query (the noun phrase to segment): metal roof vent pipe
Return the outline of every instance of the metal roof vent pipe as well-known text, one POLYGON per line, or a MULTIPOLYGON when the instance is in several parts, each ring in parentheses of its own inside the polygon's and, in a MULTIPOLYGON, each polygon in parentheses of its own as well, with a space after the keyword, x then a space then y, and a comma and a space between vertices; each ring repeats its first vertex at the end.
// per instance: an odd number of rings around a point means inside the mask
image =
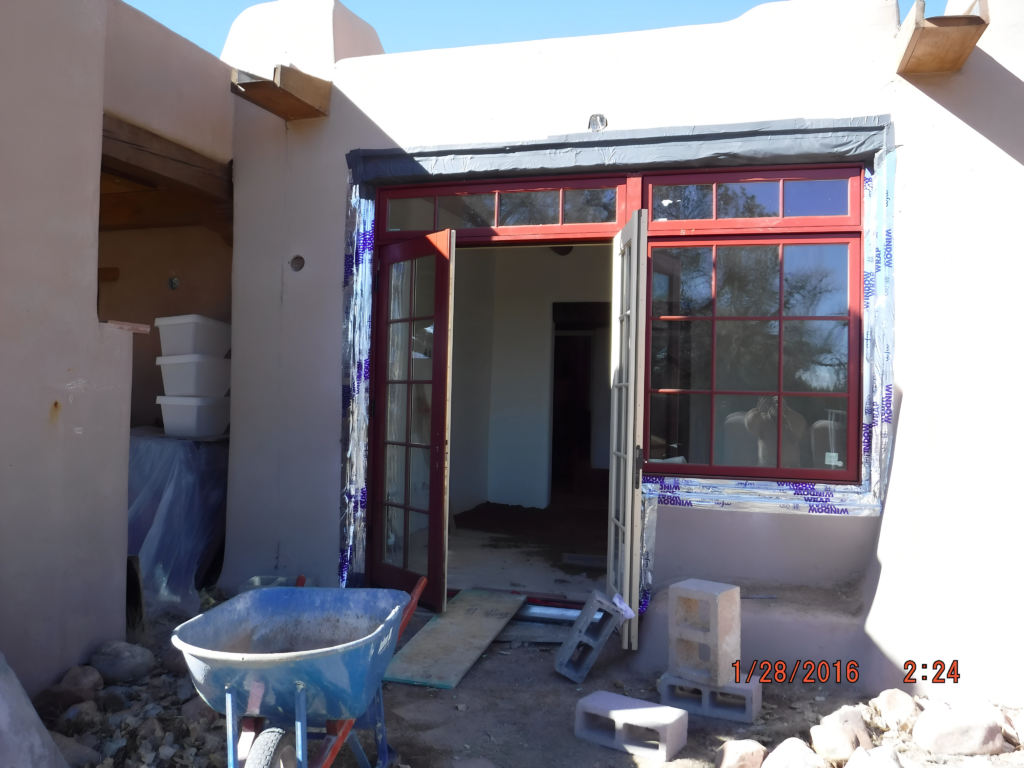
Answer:
POLYGON ((602 114, 592 114, 589 119, 589 130, 593 132, 598 132, 604 130, 608 124, 606 117, 602 114))

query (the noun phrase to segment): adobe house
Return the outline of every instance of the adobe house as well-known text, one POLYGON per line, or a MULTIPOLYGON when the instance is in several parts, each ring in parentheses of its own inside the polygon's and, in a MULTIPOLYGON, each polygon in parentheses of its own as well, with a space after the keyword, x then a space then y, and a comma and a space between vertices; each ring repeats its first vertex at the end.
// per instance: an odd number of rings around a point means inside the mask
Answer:
MULTIPOLYGON (((430 579, 425 601, 440 610, 458 571, 459 538, 448 519, 486 504, 552 510, 567 488, 609 490, 586 534, 607 540, 608 587, 645 613, 622 636, 641 668, 664 668, 665 586, 691 575, 777 593, 778 601, 744 600, 743 659, 858 661, 858 685, 874 690, 902 683, 905 662, 958 661, 963 690, 1007 700, 1021 689, 1006 598, 1017 577, 1018 524, 1000 496, 978 494, 1012 471, 1013 446, 1004 420, 969 411, 961 391, 982 370, 983 403, 1014 377, 1005 337, 961 316, 967 287, 982 282, 984 309, 1009 321, 1020 271, 1011 229, 1024 172, 1024 10, 1010 0, 914 7, 902 27, 892 0, 789 0, 759 6, 733 22, 625 34, 385 55, 372 29, 335 1, 283 0, 250 8, 235 21, 220 63, 189 50, 208 76, 175 78, 167 94, 211 93, 192 127, 175 126, 142 67, 160 69, 145 49, 111 73, 111 18, 137 16, 115 0, 75 6, 94 36, 77 36, 60 0, 45 0, 63 16, 22 10, 20 23, 57 24, 73 41, 93 88, 46 100, 49 147, 61 137, 80 178, 62 211, 77 211, 77 229, 45 228, 39 162, 57 162, 42 149, 20 164, 23 243, 45 230, 50 271, 31 272, 37 297, 59 290, 79 296, 76 315, 23 327, 15 348, 36 367, 82 354, 111 385, 89 390, 88 430, 19 413, 5 441, 18 537, 37 536, 35 574, 63 601, 56 563, 72 550, 84 573, 97 567, 81 536, 121 527, 128 427, 135 409, 127 333, 94 323, 95 267, 117 267, 94 234, 103 112, 232 168, 230 254, 208 208, 194 235, 230 261, 230 296, 219 306, 232 322, 231 438, 224 585, 229 591, 256 573, 306 574, 321 584, 410 586, 421 573, 430 579), (41 541, 72 513, 59 496, 46 503, 49 528, 28 504, 47 486, 92 495, 73 535, 41 541), (72 461, 72 436, 81 434, 89 454, 72 461), (132 95, 114 109, 112 80, 132 95), (206 116, 231 133, 206 132, 206 116), (93 126, 88 145, 74 121, 93 126)), ((65 631, 64 666, 38 664, 6 617, 31 615, 28 605, 5 610, 0 647, 39 683, 83 655, 120 611, 124 548, 114 532, 104 539, 106 569, 80 581, 111 613, 65 631)), ((29 549, 4 536, 4 581, 28 567, 29 549)), ((55 369, 39 368, 18 402, 65 386, 55 369)), ((4 134, 41 142, 40 132, 12 125, 4 134)))

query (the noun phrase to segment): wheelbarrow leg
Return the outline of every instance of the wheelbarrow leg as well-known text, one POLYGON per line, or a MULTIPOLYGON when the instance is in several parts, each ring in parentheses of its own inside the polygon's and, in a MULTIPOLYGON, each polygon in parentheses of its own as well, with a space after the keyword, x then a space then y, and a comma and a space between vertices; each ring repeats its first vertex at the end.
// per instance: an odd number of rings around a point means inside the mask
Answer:
POLYGON ((382 686, 378 686, 378 690, 372 702, 365 713, 356 722, 356 727, 363 730, 370 730, 374 732, 377 750, 377 762, 375 767, 371 766, 356 737, 354 729, 349 735, 347 743, 355 756, 360 768, 387 768, 397 759, 397 754, 389 745, 387 739, 383 701, 382 686))
POLYGON ((333 762, 350 732, 355 720, 328 720, 326 726, 326 736, 321 742, 316 755, 311 758, 310 768, 328 768, 333 762))
POLYGON ((231 692, 228 689, 225 693, 225 707, 227 754, 227 768, 238 768, 237 743, 237 728, 235 720, 234 704, 231 692))
POLYGON ((298 768, 308 768, 307 740, 306 721, 306 691, 304 685, 297 685, 295 708, 295 724, 296 752, 298 768))

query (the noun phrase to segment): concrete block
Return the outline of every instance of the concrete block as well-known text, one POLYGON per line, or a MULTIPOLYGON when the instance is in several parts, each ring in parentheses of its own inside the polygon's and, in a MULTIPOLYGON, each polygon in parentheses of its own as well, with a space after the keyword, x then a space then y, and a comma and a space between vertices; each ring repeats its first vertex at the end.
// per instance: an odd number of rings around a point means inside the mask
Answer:
POLYGON ((657 682, 662 704, 685 710, 693 714, 748 723, 752 723, 760 712, 762 700, 762 691, 760 682, 754 681, 713 686, 704 682, 677 676, 667 671, 657 682))
POLYGON ((667 762, 687 743, 688 712, 673 707, 660 705, 609 692, 598 691, 579 700, 576 707, 575 736, 611 748, 637 755, 651 757, 667 762))
POLYGON ((740 590, 737 586, 696 579, 690 579, 669 586, 669 670, 672 674, 715 686, 725 684, 732 678, 733 670, 731 665, 740 657, 740 590))
POLYGON ((555 670, 577 683, 582 683, 592 667, 605 643, 622 620, 622 613, 610 598, 602 592, 595 590, 581 611, 569 634, 568 638, 559 649, 555 659, 555 670), (604 613, 601 619, 594 623, 594 616, 600 612, 604 613))
POLYGON ((51 736, 47 731, 32 705, 20 682, 8 665, 4 656, 0 652, 0 766, 43 768, 67 768, 67 763, 51 736))

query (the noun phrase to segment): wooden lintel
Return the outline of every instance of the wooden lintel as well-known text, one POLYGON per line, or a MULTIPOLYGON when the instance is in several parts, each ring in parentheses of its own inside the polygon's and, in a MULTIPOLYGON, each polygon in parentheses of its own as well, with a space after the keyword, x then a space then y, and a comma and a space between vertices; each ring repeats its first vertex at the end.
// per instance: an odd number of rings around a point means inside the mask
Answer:
POLYGON ((320 79, 289 66, 281 65, 275 67, 273 81, 236 69, 232 70, 231 90, 235 94, 283 119, 287 122, 329 116, 331 81, 320 79))
POLYGON ((981 15, 965 15, 925 17, 925 0, 917 0, 901 27, 898 36, 899 59, 896 74, 905 75, 950 72, 959 71, 964 64, 988 25, 987 2, 981 1, 981 15))
POLYGON ((218 162, 142 128, 125 122, 108 114, 104 114, 102 152, 102 164, 105 171, 157 187, 174 187, 219 200, 228 201, 232 200, 232 178, 230 164, 218 162))

